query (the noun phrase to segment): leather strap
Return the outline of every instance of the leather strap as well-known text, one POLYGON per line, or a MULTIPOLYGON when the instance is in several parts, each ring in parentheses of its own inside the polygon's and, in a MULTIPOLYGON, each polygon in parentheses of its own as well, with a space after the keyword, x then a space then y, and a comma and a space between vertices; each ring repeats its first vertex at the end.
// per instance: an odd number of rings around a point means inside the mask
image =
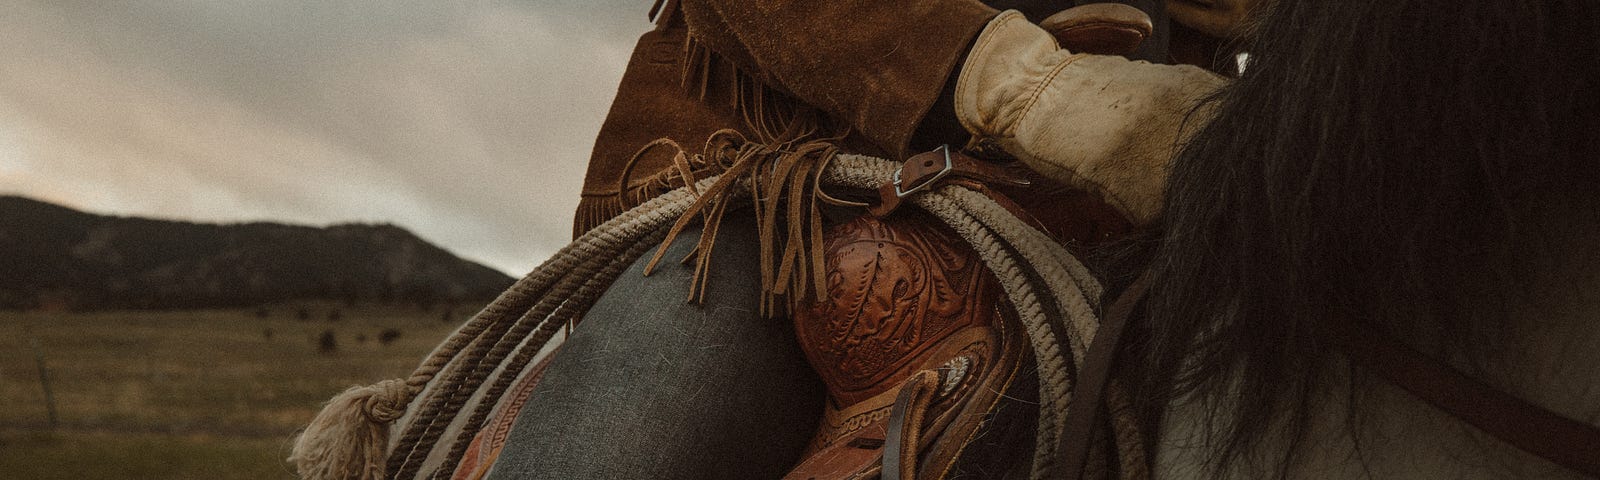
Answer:
POLYGON ((961 178, 972 180, 985 184, 1003 183, 1027 187, 1031 182, 1021 175, 1010 171, 999 165, 975 159, 951 148, 947 144, 933 150, 915 155, 907 159, 896 173, 893 180, 879 187, 879 202, 868 209, 869 214, 881 218, 895 210, 905 198, 918 192, 936 187, 946 181, 961 178))
MULTIPOLYGON (((1387 336, 1377 334, 1377 329, 1359 322, 1340 322, 1332 326, 1341 348, 1351 360, 1438 409, 1514 447, 1585 475, 1600 477, 1600 428, 1564 417, 1494 388, 1387 336)), ((1088 450, 1117 347, 1133 307, 1148 291, 1150 274, 1147 270, 1115 301, 1086 355, 1083 373, 1068 407, 1067 422, 1058 453, 1064 461, 1068 480, 1082 478, 1088 450)))
POLYGON ((923 419, 940 383, 940 375, 930 370, 922 370, 908 378, 898 395, 891 411, 883 452, 881 480, 914 480, 918 457, 917 453, 921 437, 923 419))
POLYGON ((1109 380, 1121 336, 1125 329, 1134 307, 1148 290, 1152 274, 1147 269, 1116 299, 1109 309, 1086 353, 1083 368, 1073 395, 1068 404, 1066 423, 1056 455, 1062 459, 1067 479, 1074 480, 1081 478, 1085 468, 1090 444, 1094 440, 1093 431, 1103 404, 1104 391, 1109 380))
POLYGON ((1439 409, 1512 446, 1574 471, 1600 478, 1600 428, 1564 417, 1494 388, 1387 336, 1376 334, 1377 330, 1358 322, 1343 322, 1333 327, 1343 349, 1350 359, 1395 385, 1439 409))

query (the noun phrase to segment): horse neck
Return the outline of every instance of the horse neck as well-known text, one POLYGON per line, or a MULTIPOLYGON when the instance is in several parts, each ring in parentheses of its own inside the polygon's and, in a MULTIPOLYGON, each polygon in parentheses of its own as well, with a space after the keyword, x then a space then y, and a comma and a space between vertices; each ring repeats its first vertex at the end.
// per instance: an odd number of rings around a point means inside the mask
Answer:
MULTIPOLYGON (((1273 474, 1279 459, 1288 458, 1286 473, 1295 478, 1585 478, 1525 452, 1479 431, 1393 385, 1369 375, 1348 376, 1349 369, 1335 368, 1323 380, 1332 392, 1356 392, 1352 395, 1333 395, 1316 403, 1308 433, 1296 448, 1286 437, 1265 442, 1250 462, 1228 473, 1237 478, 1257 478, 1273 474)), ((1537 223, 1543 226, 1528 236, 1529 253, 1518 257, 1521 282, 1511 308, 1512 318, 1497 348, 1475 352, 1476 367, 1456 366, 1495 388, 1567 418, 1600 426, 1600 247, 1600 217, 1560 215, 1537 223)), ((1207 474, 1200 468, 1214 453, 1201 420, 1207 410, 1192 402, 1179 401, 1168 411, 1157 456, 1157 478, 1188 478, 1207 474)))

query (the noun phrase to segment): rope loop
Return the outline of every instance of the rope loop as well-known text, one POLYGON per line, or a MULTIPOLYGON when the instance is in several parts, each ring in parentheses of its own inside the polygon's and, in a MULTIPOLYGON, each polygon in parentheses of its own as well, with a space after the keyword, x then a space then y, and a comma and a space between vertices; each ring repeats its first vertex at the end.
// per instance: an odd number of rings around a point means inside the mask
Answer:
MULTIPOLYGON (((718 225, 728 209, 748 207, 753 210, 762 242, 763 311, 826 290, 822 268, 820 204, 860 206, 825 193, 823 187, 871 192, 889 180, 898 165, 883 159, 838 153, 838 147, 822 142, 768 146, 728 130, 712 136, 700 154, 689 156, 671 141, 653 143, 640 150, 675 148, 673 187, 587 232, 519 281, 444 341, 407 379, 383 381, 363 392, 359 409, 374 425, 397 421, 401 436, 388 452, 388 478, 448 477, 509 384, 531 364, 536 364, 565 339, 554 332, 572 326, 624 270, 658 242, 663 246, 649 261, 652 269, 673 239, 697 218, 705 222, 701 240, 688 260, 697 259, 696 279, 704 277, 718 225)), ((1102 287, 1065 248, 982 193, 954 183, 908 197, 910 203, 939 219, 975 250, 1002 285, 1007 305, 1020 319, 1040 377, 1040 403, 1032 478, 1058 478, 1054 449, 1062 430, 1077 368, 1100 323, 1096 315, 1102 287)), ((1127 466, 1145 461, 1132 422, 1113 420, 1113 449, 1127 466)), ((696 280, 690 301, 704 295, 704 282, 696 280)))

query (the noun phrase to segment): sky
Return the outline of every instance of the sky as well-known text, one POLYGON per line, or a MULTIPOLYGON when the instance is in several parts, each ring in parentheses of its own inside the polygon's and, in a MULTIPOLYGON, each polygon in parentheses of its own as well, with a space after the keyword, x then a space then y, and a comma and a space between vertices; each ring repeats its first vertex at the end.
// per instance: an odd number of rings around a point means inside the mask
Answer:
POLYGON ((126 1, 8 0, 0 3, 0 193, 28 196, 92 212, 209 222, 273 221, 317 225, 357 222, 397 224, 464 257, 520 277, 567 242, 587 157, 637 36, 647 30, 650 0, 397 1, 293 0, 132 0, 126 1))

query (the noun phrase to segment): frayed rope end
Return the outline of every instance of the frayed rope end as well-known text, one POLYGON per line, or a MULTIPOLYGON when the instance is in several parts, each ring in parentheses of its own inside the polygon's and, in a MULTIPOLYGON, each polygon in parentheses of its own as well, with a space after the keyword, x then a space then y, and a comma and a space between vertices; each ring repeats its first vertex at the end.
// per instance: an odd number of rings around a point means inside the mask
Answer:
POLYGON ((302 478, 310 480, 343 479, 377 480, 385 477, 385 464, 390 423, 399 418, 404 412, 411 395, 404 380, 394 379, 367 386, 353 387, 334 397, 295 440, 289 459, 302 478))

